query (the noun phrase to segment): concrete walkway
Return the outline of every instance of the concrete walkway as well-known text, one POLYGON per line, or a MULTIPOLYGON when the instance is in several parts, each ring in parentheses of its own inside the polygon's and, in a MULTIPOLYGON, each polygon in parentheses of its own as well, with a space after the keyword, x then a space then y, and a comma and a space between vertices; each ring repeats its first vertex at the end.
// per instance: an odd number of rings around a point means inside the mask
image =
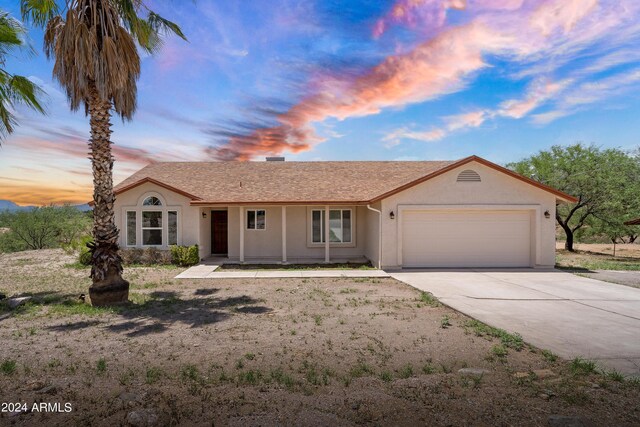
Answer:
POLYGON ((430 292, 446 305, 492 326, 521 334, 526 341, 540 348, 549 350, 567 359, 581 357, 594 360, 607 369, 614 369, 624 374, 640 376, 640 289, 608 283, 559 271, 509 271, 462 270, 458 271, 403 271, 390 274, 395 278, 421 290, 430 292))
POLYGON ((381 270, 371 269, 329 269, 287 270, 261 269, 228 271, 216 271, 219 265, 197 265, 186 270, 175 277, 178 279, 203 279, 260 278, 325 278, 338 277, 371 278, 390 277, 389 274, 381 270))

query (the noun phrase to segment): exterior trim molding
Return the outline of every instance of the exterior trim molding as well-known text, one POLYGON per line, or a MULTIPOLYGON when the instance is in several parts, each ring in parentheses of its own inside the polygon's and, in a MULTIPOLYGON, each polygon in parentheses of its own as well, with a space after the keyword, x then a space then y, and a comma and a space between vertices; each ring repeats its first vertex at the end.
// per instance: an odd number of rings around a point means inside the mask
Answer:
POLYGON ((122 193, 146 183, 151 183, 179 194, 191 199, 194 201, 198 201, 202 198, 189 193, 162 182, 149 177, 145 177, 145 178, 123 187, 113 191, 115 195, 122 193))
POLYGON ((519 180, 553 194, 560 199, 566 202, 572 203, 576 203, 578 199, 570 195, 543 184, 519 174, 475 155, 460 160, 434 172, 416 180, 383 194, 369 201, 370 203, 374 203, 438 176, 471 162, 476 162, 500 172, 508 175, 511 177, 519 180))

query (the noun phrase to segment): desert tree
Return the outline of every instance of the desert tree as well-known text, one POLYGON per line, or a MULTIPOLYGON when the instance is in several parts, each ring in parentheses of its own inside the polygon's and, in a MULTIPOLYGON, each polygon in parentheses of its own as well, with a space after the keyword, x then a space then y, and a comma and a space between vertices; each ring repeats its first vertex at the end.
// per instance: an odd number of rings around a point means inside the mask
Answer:
POLYGON ((170 33, 186 38, 178 26, 149 9, 142 0, 20 0, 23 19, 44 28, 44 50, 48 58, 53 59, 53 76, 65 90, 71 109, 75 111, 83 106, 90 122, 89 154, 92 166, 94 190, 93 195, 94 214, 91 270, 92 285, 89 290, 92 304, 99 305, 127 302, 129 284, 122 276, 122 263, 117 242, 118 230, 115 224, 112 169, 114 161, 111 148, 111 116, 113 112, 125 120, 131 120, 136 109, 137 85, 141 67, 138 47, 152 55, 161 48, 163 36, 170 33))
POLYGON ((565 192, 578 198, 576 203, 558 205, 556 211, 556 219, 566 236, 565 249, 573 252, 575 235, 586 227, 590 227, 589 234, 598 230, 593 226, 598 226, 600 232, 611 237, 620 235, 623 222, 636 203, 639 187, 638 174, 639 166, 638 157, 619 149, 602 149, 592 145, 575 144, 570 146, 555 146, 507 166, 514 171, 565 192))

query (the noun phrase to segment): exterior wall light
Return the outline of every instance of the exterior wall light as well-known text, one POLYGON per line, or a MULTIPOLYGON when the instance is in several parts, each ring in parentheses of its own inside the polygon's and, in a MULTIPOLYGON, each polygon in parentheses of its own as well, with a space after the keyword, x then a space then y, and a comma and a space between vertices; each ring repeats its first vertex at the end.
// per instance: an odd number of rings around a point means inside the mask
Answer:
POLYGON ((550 213, 547 209, 544 213, 544 217, 547 219, 551 218, 550 217, 550 213))
POLYGON ((207 218, 207 216, 206 212, 203 211, 202 214, 202 218, 204 218, 202 219, 207 218))
POLYGON ((390 211, 389 216, 390 219, 393 220, 395 219, 395 215, 393 211, 390 211))

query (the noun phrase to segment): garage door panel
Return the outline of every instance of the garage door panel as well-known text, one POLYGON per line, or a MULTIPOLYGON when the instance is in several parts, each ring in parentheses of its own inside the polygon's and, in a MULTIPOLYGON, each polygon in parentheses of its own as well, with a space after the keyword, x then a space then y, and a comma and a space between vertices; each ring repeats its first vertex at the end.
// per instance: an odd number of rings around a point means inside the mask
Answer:
POLYGON ((530 211, 408 211, 403 214, 403 265, 409 267, 521 267, 530 265, 530 211))

